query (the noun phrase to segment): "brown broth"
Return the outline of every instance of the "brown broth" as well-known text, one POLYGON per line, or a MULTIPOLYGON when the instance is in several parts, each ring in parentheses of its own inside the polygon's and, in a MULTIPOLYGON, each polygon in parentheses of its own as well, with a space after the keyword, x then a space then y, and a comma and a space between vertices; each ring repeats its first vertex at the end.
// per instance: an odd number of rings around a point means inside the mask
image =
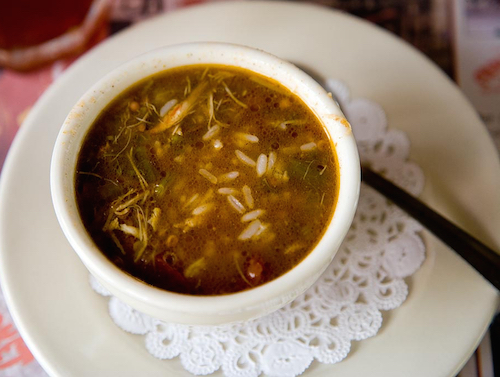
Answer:
POLYGON ((202 295, 231 293, 254 287, 279 277, 300 262, 314 247, 324 232, 333 213, 338 193, 338 170, 335 152, 328 135, 315 115, 300 99, 278 83, 245 70, 215 65, 196 65, 169 70, 145 79, 125 91, 100 114, 86 137, 78 161, 76 179, 76 195, 82 220, 87 230, 99 248, 116 266, 146 283, 173 292, 202 295))

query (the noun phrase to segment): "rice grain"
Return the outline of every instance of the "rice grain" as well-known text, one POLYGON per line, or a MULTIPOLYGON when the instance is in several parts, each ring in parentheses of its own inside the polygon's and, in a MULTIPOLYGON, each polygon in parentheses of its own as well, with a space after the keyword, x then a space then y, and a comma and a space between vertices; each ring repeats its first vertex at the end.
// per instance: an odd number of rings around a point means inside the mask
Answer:
POLYGON ((239 191, 233 188, 225 187, 220 187, 217 192, 220 194, 225 195, 233 195, 233 196, 238 194, 239 192, 239 191))
POLYGON ((192 211, 192 215, 197 216, 202 214, 212 209, 213 207, 213 203, 206 203, 208 204, 204 204, 197 207, 192 211))
POLYGON ((238 241, 239 240, 243 241, 251 239, 259 230, 261 226, 261 222, 257 219, 250 223, 243 231, 238 237, 238 241))
POLYGON ((216 136, 219 132, 220 131, 220 127, 219 125, 215 125, 209 129, 203 136, 202 139, 205 141, 207 141, 211 139, 216 136))
POLYGON ((246 203, 249 208, 252 209, 254 208, 254 200, 251 191, 250 187, 249 187, 246 185, 244 185, 242 189, 242 190, 244 197, 246 203))
POLYGON ((262 233, 268 229, 269 225, 270 224, 260 224, 259 228, 258 229, 253 236, 254 238, 259 237, 262 233))
POLYGON ((253 167, 257 166, 256 165, 256 162, 246 155, 246 154, 239 150, 235 150, 236 157, 243 163, 248 166, 253 167))
POLYGON ((220 150, 223 146, 223 144, 220 139, 215 139, 212 143, 214 148, 217 150, 220 150))
POLYGON ((205 169, 200 169, 199 172, 200 176, 201 175, 209 181, 214 184, 217 184, 218 180, 215 176, 205 169))
POLYGON ((256 136, 251 134, 238 132, 234 135, 241 140, 252 143, 257 143, 259 142, 259 138, 256 136))
POLYGON ((300 149, 302 152, 306 152, 314 150, 317 146, 315 142, 311 142, 306 144, 301 145, 300 149))
POLYGON ((262 177, 265 173, 266 172, 268 159, 266 155, 264 154, 260 154, 257 160, 256 167, 256 169, 258 177, 262 177))
POLYGON ((276 152, 272 151, 269 154, 269 156, 267 162, 267 173, 270 174, 271 174, 273 169, 276 162, 277 156, 276 152))
POLYGON ((199 195, 198 193, 197 193, 192 196, 191 197, 184 205, 183 207, 185 208, 190 206, 192 204, 198 199, 199 195))
POLYGON ((265 211, 261 209, 257 209, 247 213, 246 214, 242 216, 241 221, 243 222, 247 222, 252 221, 256 219, 262 215, 265 211))
POLYGON ((245 212, 245 208, 241 202, 232 195, 228 195, 227 198, 229 203, 238 213, 242 214, 245 212))
POLYGON ((220 175, 218 179, 219 182, 222 183, 231 181, 235 179, 239 176, 239 172, 237 171, 233 171, 231 172, 230 172, 220 175))

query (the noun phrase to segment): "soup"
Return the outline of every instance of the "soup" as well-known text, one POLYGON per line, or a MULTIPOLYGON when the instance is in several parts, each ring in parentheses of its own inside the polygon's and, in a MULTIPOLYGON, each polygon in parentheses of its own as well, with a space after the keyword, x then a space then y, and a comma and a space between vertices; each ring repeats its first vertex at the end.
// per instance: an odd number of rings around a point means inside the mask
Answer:
POLYGON ((315 115, 298 97, 276 82, 247 70, 217 65, 195 65, 172 69, 147 78, 128 89, 106 107, 98 117, 87 134, 78 158, 76 177, 76 197, 83 223, 96 245, 117 267, 148 284, 173 292, 197 295, 214 295, 238 292, 271 281, 290 270, 308 255, 322 236, 333 214, 338 194, 338 166, 334 149, 328 135, 315 115))

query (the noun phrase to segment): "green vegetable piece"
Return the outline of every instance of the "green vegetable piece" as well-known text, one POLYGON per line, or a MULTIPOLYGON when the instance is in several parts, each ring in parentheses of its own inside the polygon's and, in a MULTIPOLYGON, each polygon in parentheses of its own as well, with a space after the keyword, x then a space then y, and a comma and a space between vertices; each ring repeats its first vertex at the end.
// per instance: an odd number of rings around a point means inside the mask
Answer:
POLYGON ((157 180, 158 172, 156 168, 152 164, 149 155, 144 146, 139 146, 134 151, 134 158, 136 162, 138 168, 143 175, 145 180, 149 183, 151 183, 157 180))
POLYGON ((306 184, 315 188, 318 188, 324 184, 326 175, 319 174, 322 172, 318 169, 318 165, 324 165, 318 160, 310 160, 306 161, 297 159, 291 159, 291 160, 286 170, 287 170, 290 179, 303 181, 306 184))
POLYGON ((157 183, 154 187, 154 192, 157 196, 161 198, 165 193, 166 191, 174 181, 173 178, 172 174, 168 174, 163 178, 161 179, 159 183, 157 183))
POLYGON ((100 193, 103 199, 108 200, 110 200, 119 196, 122 194, 122 189, 118 185, 111 182, 106 182, 100 189, 100 193))
POLYGON ((172 136, 171 141, 171 145, 176 146, 180 144, 183 140, 183 137, 177 134, 176 134, 172 136))

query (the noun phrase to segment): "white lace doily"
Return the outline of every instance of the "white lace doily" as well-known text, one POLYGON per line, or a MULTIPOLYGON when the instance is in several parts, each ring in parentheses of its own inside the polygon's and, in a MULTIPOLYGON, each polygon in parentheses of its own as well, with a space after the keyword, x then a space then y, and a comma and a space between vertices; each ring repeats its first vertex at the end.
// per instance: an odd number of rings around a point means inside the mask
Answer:
MULTIPOLYGON (((382 325, 381 310, 392 310, 401 305, 407 297, 408 287, 404 280, 419 268, 425 257, 425 247, 418 233, 423 227, 369 187, 362 185, 359 204, 353 224, 340 250, 324 274, 307 292, 283 308, 265 317, 243 324, 213 327, 195 327, 165 323, 138 312, 112 296, 109 301, 109 312, 115 323, 126 332, 145 335, 145 346, 152 355, 163 360, 178 357, 186 370, 197 375, 207 375, 221 369, 226 376, 256 377, 262 374, 273 376, 297 376, 304 372, 314 360, 330 364, 339 362, 348 355, 352 341, 359 341, 374 336, 382 325)), ((328 80, 327 85, 341 105, 353 128, 362 162, 369 162, 372 167, 414 195, 418 195, 423 187, 424 177, 418 165, 408 161, 410 143, 405 133, 392 129, 388 130, 385 113, 379 105, 366 99, 350 99, 348 87, 337 80, 328 80)), ((92 287, 101 295, 110 296, 95 280, 91 279, 92 287)))

